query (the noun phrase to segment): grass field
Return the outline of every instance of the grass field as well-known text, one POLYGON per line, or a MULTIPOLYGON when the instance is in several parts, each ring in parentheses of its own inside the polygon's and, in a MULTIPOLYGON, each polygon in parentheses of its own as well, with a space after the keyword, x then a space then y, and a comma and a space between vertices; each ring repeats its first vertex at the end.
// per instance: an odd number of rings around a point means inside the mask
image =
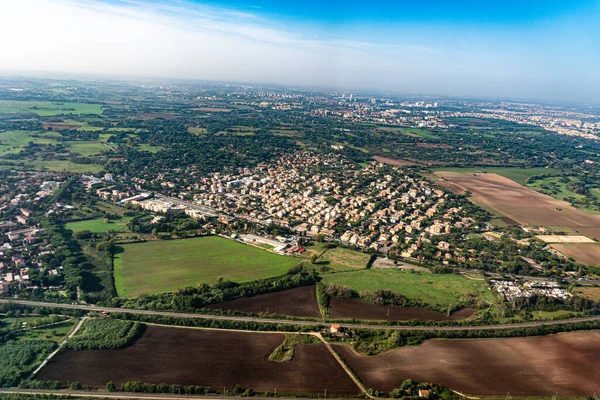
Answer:
POLYGON ((101 104, 97 104, 58 102, 30 101, 20 101, 0 100, 0 114, 10 114, 33 113, 42 116, 49 116, 71 114, 102 114, 101 104))
POLYGON ((174 291, 180 288, 204 283, 213 284, 220 277, 240 283, 254 280, 283 275, 293 266, 299 263, 298 259, 278 255, 250 246, 219 237, 209 237, 130 244, 120 246, 123 251, 115 256, 115 285, 120 296, 129 297, 147 293, 154 293, 174 291))
POLYGON ((485 172, 497 174, 512 180, 522 185, 526 184, 527 179, 535 175, 548 174, 560 174, 560 170, 553 168, 544 168, 540 167, 532 168, 509 168, 493 167, 489 168, 481 167, 455 168, 447 168, 442 167, 438 168, 433 168, 434 172, 447 172, 470 173, 481 173, 485 172))
POLYGON ((408 271, 392 270, 382 270, 371 269, 347 272, 324 275, 323 280, 326 284, 335 284, 345 286, 357 291, 371 291, 379 289, 391 290, 412 299, 418 299, 428 304, 446 306, 463 302, 466 297, 474 297, 478 299, 495 302, 495 298, 485 282, 470 280, 457 275, 447 274, 435 274, 413 273, 408 271))
POLYGON ((0 132, 0 154, 13 153, 17 153, 26 145, 30 142, 43 144, 56 143, 50 135, 43 135, 46 137, 34 137, 30 135, 30 132, 26 131, 8 131, 4 132, 0 132))
POLYGON ((317 261, 317 265, 332 269, 338 271, 342 271, 360 269, 364 269, 370 259, 370 255, 365 253, 348 249, 342 247, 338 247, 330 249, 325 248, 324 243, 316 243, 315 245, 307 248, 308 252, 307 256, 308 260, 314 254, 321 255, 317 261))
POLYGON ((581 295, 584 297, 597 302, 600 301, 600 287, 588 286, 584 286, 586 287, 578 287, 574 288, 574 293, 581 295))
MULTIPOLYGON (((74 327, 77 321, 73 319, 71 320, 67 320, 50 326, 30 329, 18 332, 14 337, 18 340, 47 340, 52 341, 58 344, 63 340, 74 327)), ((15 322, 18 321, 18 323, 32 321, 39 319, 39 316, 13 317, 0 316, 0 327, 5 328, 12 328, 15 322)))
POLYGON ((33 169, 38 169, 54 171, 64 171, 78 173, 96 173, 102 170, 104 168, 98 164, 76 164, 70 161, 64 160, 52 160, 48 161, 38 160, 37 161, 29 162, 25 163, 25 166, 28 166, 33 169))
POLYGON ((70 142, 66 142, 65 144, 68 149, 72 151, 80 154, 84 156, 90 156, 98 154, 105 151, 110 149, 102 143, 97 141, 72 141, 70 142))
POLYGON ((402 128, 402 131, 408 132, 422 137, 425 138, 433 139, 437 139, 438 137, 425 130, 416 128, 402 128))
POLYGON ((142 143, 137 146, 140 151, 147 151, 153 153, 163 150, 163 146, 156 146, 146 143, 142 143))
POLYGON ((123 217, 118 220, 111 220, 107 223, 105 223, 103 218, 98 218, 89 220, 70 222, 66 224, 66 228, 74 232, 87 230, 93 233, 106 233, 107 230, 111 230, 119 232, 127 229, 126 224, 132 217, 123 217))
POLYGON ((202 127, 193 127, 191 126, 187 128, 187 131, 192 134, 197 135, 203 134, 207 133, 207 129, 202 127))

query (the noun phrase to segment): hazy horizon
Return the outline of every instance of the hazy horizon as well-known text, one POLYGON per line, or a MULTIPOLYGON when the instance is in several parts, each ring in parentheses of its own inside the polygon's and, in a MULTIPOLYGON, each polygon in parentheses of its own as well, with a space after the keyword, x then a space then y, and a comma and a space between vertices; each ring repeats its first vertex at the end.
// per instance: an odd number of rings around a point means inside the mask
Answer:
POLYGON ((0 32, 6 39, 0 61, 0 72, 39 74, 56 73, 122 77, 126 79, 176 79, 282 85, 376 92, 425 94, 441 96, 565 102, 600 103, 600 27, 600 2, 579 2, 575 5, 556 2, 528 1, 497 4, 490 2, 429 2, 417 5, 410 2, 319 2, 225 1, 199 2, 178 1, 23 0, 16 3, 5 2, 0 19, 0 32))

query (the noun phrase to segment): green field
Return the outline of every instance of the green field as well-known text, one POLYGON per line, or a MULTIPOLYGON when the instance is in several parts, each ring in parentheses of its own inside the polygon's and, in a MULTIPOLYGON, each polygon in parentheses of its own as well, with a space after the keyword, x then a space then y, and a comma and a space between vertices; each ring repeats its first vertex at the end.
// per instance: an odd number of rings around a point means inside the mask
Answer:
POLYGON ((446 306, 462 303, 467 296, 473 298, 495 302, 494 296, 485 282, 470 280, 461 276, 450 274, 436 274, 414 273, 407 271, 370 269, 324 275, 323 280, 325 284, 335 284, 348 287, 358 292, 385 289, 394 291, 411 299, 417 299, 428 304, 446 306))
POLYGON ((137 146, 140 151, 147 151, 153 153, 163 150, 163 146, 156 146, 146 143, 142 143, 137 146))
POLYGON ((73 152, 78 153, 84 156, 90 156, 99 154, 104 151, 109 150, 107 146, 100 142, 96 141, 71 141, 69 142, 65 142, 66 147, 73 152))
MULTIPOLYGON (((47 340, 52 341, 58 344, 67 336, 77 323, 76 319, 70 319, 49 326, 36 328, 29 328, 25 330, 20 330, 20 326, 13 337, 18 340, 47 340)), ((0 328, 13 328, 16 321, 19 325, 23 322, 32 322, 40 318, 39 316, 32 316, 12 317, 0 316, 0 328)))
POLYGON ((525 185, 528 179, 534 175, 551 174, 561 174, 560 170, 553 168, 545 168, 541 167, 529 168, 513 168, 491 167, 489 168, 483 167, 451 168, 433 168, 433 172, 446 172, 469 173, 481 173, 486 172, 491 173, 495 173, 504 177, 512 180, 522 185, 525 185))
POLYGON ((424 138, 433 139, 437 139, 438 137, 430 133, 429 131, 421 129, 415 128, 402 128, 402 130, 411 133, 418 135, 424 138))
POLYGON ((298 259, 278 255, 230 240, 214 236, 197 238, 120 245, 122 251, 115 255, 114 265, 115 283, 119 296, 130 297, 146 293, 168 292, 202 283, 214 284, 219 277, 240 283, 260 279, 283 275, 293 266, 299 263, 298 259))
POLYGON ((62 102, 28 101, 20 101, 0 100, 0 114, 10 114, 33 113, 42 116, 49 116, 71 114, 101 114, 102 112, 101 104, 74 103, 62 102))
POLYGON ((13 153, 17 153, 26 145, 30 142, 42 144, 56 143, 51 135, 44 135, 44 137, 35 137, 31 136, 31 132, 25 131, 7 131, 3 132, 0 132, 0 154, 13 153))
POLYGON ((329 249, 326 248, 323 243, 316 243, 315 245, 307 248, 306 258, 310 259, 313 254, 320 255, 316 265, 337 271, 346 271, 366 268, 366 267, 371 255, 365 253, 341 247, 329 249))
POLYGON ((104 233, 108 230, 119 232, 127 229, 126 224, 133 217, 123 217, 118 220, 111 220, 107 223, 104 222, 104 218, 98 218, 89 220, 70 222, 66 224, 66 228, 74 232, 87 230, 93 233, 104 233))
POLYGON ((31 162, 26 162, 23 166, 28 166, 32 169, 39 169, 44 170, 57 171, 62 172, 62 171, 78 173, 96 173, 102 170, 104 168, 98 164, 77 164, 67 160, 52 160, 48 161, 38 160, 31 162))

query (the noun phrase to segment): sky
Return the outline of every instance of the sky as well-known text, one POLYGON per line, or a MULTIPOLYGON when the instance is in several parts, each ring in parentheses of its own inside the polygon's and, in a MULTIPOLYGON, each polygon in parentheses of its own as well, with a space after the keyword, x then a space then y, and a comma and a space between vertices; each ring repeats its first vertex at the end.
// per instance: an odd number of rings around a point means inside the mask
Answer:
POLYGON ((305 86, 321 88, 469 97, 600 103, 600 1, 572 0, 499 0, 495 1, 361 0, 219 0, 197 1, 171 0, 0 0, 0 71, 27 74, 53 72, 134 78, 172 78, 305 86))

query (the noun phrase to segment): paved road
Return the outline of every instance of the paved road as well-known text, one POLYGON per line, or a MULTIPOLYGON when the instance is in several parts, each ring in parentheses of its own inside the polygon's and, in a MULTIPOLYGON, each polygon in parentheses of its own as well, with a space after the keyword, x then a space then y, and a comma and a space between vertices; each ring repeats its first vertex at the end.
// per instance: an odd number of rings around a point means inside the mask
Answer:
MULTIPOLYGON (((246 317, 236 316, 214 315, 198 313, 185 313, 145 310, 104 307, 89 305, 51 303, 21 300, 16 300, 0 299, 0 303, 10 303, 40 307, 46 307, 81 310, 95 312, 120 313, 139 315, 153 315, 170 317, 193 318, 212 320, 267 323, 308 326, 320 326, 328 324, 316 321, 277 319, 258 317, 246 317)), ((485 330, 502 330, 516 328, 522 328, 551 325, 558 325, 572 323, 583 322, 600 321, 600 316, 595 316, 591 317, 581 317, 561 320, 549 321, 528 322, 507 324, 460 326, 431 326, 419 325, 415 326, 401 325, 384 325, 353 323, 343 323, 342 325, 347 328, 378 329, 382 329, 408 331, 462 331, 485 330)))
MULTIPOLYGON (((226 400, 240 400, 243 398, 230 396, 212 395, 203 396, 193 395, 187 395, 140 393, 118 392, 83 391, 61 390, 28 389, 14 388, 0 388, 0 394, 16 394, 39 395, 64 396, 71 396, 74 398, 98 398, 129 399, 162 400, 205 400, 209 399, 226 400)), ((267 397, 253 396, 252 400, 272 400, 272 397, 267 397)), ((285 397, 286 400, 306 400, 306 398, 301 398, 285 397)), ((327 397, 335 400, 337 397, 327 397)), ((348 400, 350 397, 344 397, 344 400, 348 400)))

